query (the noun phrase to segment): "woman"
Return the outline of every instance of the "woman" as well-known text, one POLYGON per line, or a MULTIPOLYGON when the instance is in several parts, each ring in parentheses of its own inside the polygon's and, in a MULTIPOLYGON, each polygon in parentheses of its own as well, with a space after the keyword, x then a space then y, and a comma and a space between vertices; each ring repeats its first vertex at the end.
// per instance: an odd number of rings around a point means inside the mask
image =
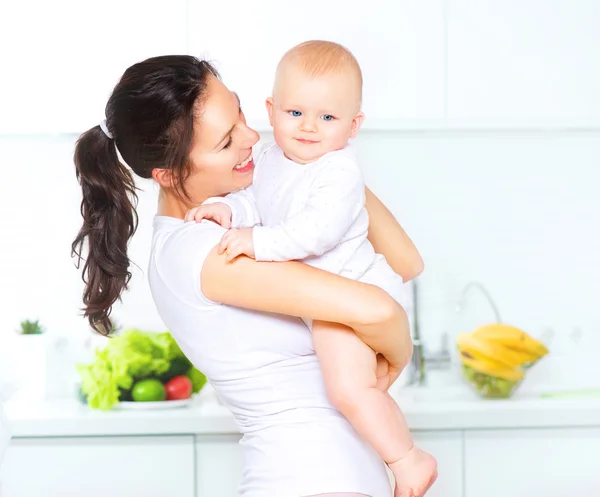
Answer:
MULTIPOLYGON (((85 314, 94 328, 102 334, 111 329, 110 310, 130 280, 127 243, 138 225, 134 207, 135 188, 130 171, 119 162, 117 151, 139 177, 154 179, 160 188, 148 276, 153 296, 161 317, 190 360, 207 375, 223 403, 231 410, 241 431, 245 465, 240 492, 246 497, 351 496, 390 497, 391 491, 384 465, 328 400, 309 331, 296 315, 338 323, 340 332, 355 333, 388 360, 390 380, 394 380, 410 359, 412 350, 405 312, 387 293, 377 287, 345 279, 298 262, 265 263, 242 257, 228 264, 216 248, 225 230, 208 220, 198 224, 183 222, 187 210, 212 196, 223 195, 251 184, 253 171, 252 146, 258 142, 258 134, 247 126, 236 95, 223 86, 215 70, 206 62, 187 56, 168 56, 149 59, 127 69, 106 105, 106 121, 84 133, 78 140, 75 153, 76 173, 83 190, 83 225, 72 247, 79 256, 85 240, 90 248, 83 269, 85 314)), ((422 263, 413 245, 385 207, 369 192, 368 207, 372 220, 370 238, 374 246, 406 280, 418 273, 422 263)))

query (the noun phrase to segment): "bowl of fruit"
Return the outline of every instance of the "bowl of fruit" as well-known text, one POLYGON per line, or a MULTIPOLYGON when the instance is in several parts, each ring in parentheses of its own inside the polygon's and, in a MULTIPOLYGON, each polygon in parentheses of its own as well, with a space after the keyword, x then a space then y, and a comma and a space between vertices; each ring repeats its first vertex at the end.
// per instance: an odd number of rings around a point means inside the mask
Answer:
POLYGON ((194 367, 181 350, 169 332, 159 333, 128 329, 112 337, 102 349, 96 349, 94 359, 90 364, 76 365, 81 381, 79 391, 79 398, 91 408, 103 410, 118 409, 136 409, 184 407, 191 404, 193 395, 198 393, 206 383, 206 377, 194 367))
POLYGON ((516 327, 502 324, 488 324, 479 327, 472 333, 460 333, 457 338, 457 346, 459 351, 463 374, 466 380, 481 397, 490 399, 507 398, 512 396, 524 379, 527 370, 548 353, 547 347, 542 343, 516 327))

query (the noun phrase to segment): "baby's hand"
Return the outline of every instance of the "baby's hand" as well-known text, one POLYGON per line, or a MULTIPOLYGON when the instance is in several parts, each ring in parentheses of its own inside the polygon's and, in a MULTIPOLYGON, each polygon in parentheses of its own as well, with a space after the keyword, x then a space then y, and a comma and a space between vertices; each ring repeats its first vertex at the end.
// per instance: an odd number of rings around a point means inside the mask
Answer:
POLYGON ((437 469, 437 462, 433 456, 415 446, 414 445, 407 455, 398 461, 389 465, 395 479, 395 488, 394 497, 423 497, 437 478, 438 474, 437 469))
POLYGON ((253 239, 253 228, 243 228, 239 229, 230 229, 222 238, 218 248, 218 253, 221 254, 226 253, 226 260, 229 262, 243 254, 253 258, 255 257, 253 239))
POLYGON ((186 214, 184 220, 186 222, 192 221, 199 222, 204 219, 210 219, 220 224, 223 228, 228 229, 231 227, 232 212, 229 206, 221 202, 211 203, 212 204, 203 205, 190 209, 186 214))

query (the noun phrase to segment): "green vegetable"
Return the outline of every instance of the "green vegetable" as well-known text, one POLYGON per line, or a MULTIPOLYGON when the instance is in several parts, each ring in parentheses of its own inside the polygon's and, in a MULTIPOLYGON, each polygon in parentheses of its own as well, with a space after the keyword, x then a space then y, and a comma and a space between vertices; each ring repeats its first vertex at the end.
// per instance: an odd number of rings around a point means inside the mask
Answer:
POLYGON ((191 380, 192 384, 192 392, 195 394, 199 392, 207 382, 206 376, 196 368, 192 366, 185 375, 191 380))
POLYGON ((135 384, 132 390, 132 399, 137 402, 163 401, 166 397, 165 385, 157 379, 146 379, 140 381, 135 384))
POLYGON ((178 357, 173 360, 169 368, 165 374, 161 375, 159 379, 164 383, 166 383, 173 378, 182 375, 186 374, 190 367, 190 363, 188 359, 182 356, 183 357, 178 357))
POLYGON ((120 388, 119 389, 119 401, 132 401, 132 390, 127 390, 120 388))
MULTIPOLYGON (((108 340, 108 344, 103 349, 95 351, 95 361, 87 365, 78 365, 77 369, 81 378, 81 390, 90 407, 105 410, 111 409, 118 402, 129 398, 129 394, 135 382, 147 378, 160 378, 168 373, 171 368, 175 368, 174 364, 178 364, 177 368, 182 368, 182 362, 186 366, 184 370, 190 370, 192 366, 179 347, 169 332, 157 333, 143 331, 135 329, 128 329, 108 340)), ((200 382, 198 375, 194 373, 196 380, 190 378, 194 384, 194 393, 200 382)))

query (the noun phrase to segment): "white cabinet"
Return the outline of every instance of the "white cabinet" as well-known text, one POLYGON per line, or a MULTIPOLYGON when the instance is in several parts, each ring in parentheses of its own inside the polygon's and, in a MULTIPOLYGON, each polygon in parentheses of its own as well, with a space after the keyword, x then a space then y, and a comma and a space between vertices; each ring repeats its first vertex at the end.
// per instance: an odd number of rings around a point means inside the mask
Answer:
MULTIPOLYGON (((130 497, 140 495, 147 497, 233 497, 237 495, 242 475, 243 457, 238 434, 206 435, 37 438, 20 438, 12 441, 0 471, 0 496, 5 497, 130 497)), ((570 495, 581 497, 598 497, 600 493, 600 428, 555 428, 547 429, 455 430, 413 431, 415 444, 437 457, 440 476, 426 497, 530 497, 534 496, 563 497, 570 495)))
MULTIPOLYGON (((241 480, 243 463, 242 449, 239 445, 240 435, 203 435, 196 437, 197 492, 195 497, 232 497, 236 495, 241 480)), ((416 444, 436 457, 439 468, 439 478, 428 493, 426 497, 463 497, 462 471, 463 455, 463 436, 461 431, 418 431, 412 434, 416 444)))
POLYGON ((40 438, 12 440, 0 472, 1 496, 6 497, 130 497, 136 496, 153 497, 194 497, 194 436, 150 437, 40 438))
POLYGON ((202 435, 196 436, 196 476, 197 480, 196 497, 234 497, 238 495, 238 488, 241 481, 243 460, 242 450, 239 445, 240 435, 231 435, 202 435))
POLYGON ((413 438, 416 445, 433 455, 437 459, 439 476, 435 483, 427 494, 427 497, 463 497, 463 433, 460 431, 434 431, 420 432, 418 431, 413 433, 413 438))
POLYGON ((521 121, 552 119, 561 120, 600 119, 600 29, 600 3, 596 0, 529 0, 525 3, 521 0, 448 0, 447 51, 448 55, 447 86, 449 118, 486 119, 521 121))
POLYGON ((79 0, 54 0, 46 2, 6 1, 0 5, 0 46, 2 50, 2 66, 0 82, 0 133, 82 132, 103 119, 106 102, 115 84, 128 66, 148 57, 173 53, 184 53, 186 49, 186 0, 173 0, 167 3, 159 0, 104 0, 100 2, 87 2, 79 0))
POLYGON ((444 111, 444 45, 443 0, 429 0, 393 2, 389 0, 357 0, 337 1, 307 0, 297 3, 274 0, 226 0, 210 2, 190 0, 188 24, 189 38, 189 51, 195 55, 207 57, 216 64, 226 84, 240 95, 247 118, 251 123, 266 122, 265 98, 270 95, 276 66, 283 53, 295 44, 312 39, 323 39, 336 41, 345 45, 354 53, 362 67, 364 79, 364 92, 363 107, 367 117, 365 127, 386 121, 404 118, 442 118, 444 111))
POLYGON ((600 493, 600 428, 526 429, 470 431, 465 432, 465 497, 532 497, 536 496, 555 497, 575 496, 580 497, 597 497, 600 493))

